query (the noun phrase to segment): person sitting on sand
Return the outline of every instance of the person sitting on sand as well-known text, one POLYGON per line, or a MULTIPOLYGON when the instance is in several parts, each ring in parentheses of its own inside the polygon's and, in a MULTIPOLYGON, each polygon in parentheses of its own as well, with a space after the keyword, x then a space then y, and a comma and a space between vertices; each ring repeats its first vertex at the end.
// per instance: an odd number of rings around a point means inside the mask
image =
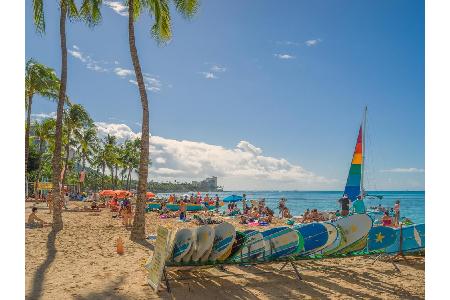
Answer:
POLYGON ((304 212, 303 217, 301 223, 306 223, 310 221, 309 217, 310 215, 310 211, 308 207, 307 210, 304 212))
POLYGON ((26 225, 29 228, 40 228, 44 226, 45 225, 49 225, 41 219, 36 215, 37 209, 37 207, 33 207, 32 210, 32 211, 28 217, 28 219, 26 225))
POLYGON ((384 215, 381 220, 382 221, 382 225, 385 226, 391 227, 392 225, 392 219, 389 214, 390 213, 386 211, 384 214, 384 215))
POLYGON ((282 218, 292 218, 292 216, 289 209, 286 207, 285 207, 282 213, 282 218))

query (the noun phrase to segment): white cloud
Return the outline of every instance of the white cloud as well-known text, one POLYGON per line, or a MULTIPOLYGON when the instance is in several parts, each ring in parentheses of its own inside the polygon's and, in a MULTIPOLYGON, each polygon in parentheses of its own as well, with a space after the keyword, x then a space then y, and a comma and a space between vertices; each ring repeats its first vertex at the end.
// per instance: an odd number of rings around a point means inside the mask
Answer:
MULTIPOLYGON (((152 160, 152 165, 150 171, 150 180, 182 180, 191 181, 214 175, 219 177, 219 183, 225 185, 226 189, 309 189, 329 187, 336 184, 336 180, 329 180, 306 170, 300 166, 290 163, 286 159, 267 156, 262 155, 263 150, 247 141, 240 141, 235 147, 230 148, 193 141, 168 139, 158 136, 152 136, 150 140, 150 156, 152 160)), ((137 137, 140 133, 134 133, 128 125, 96 122, 100 137, 108 134, 117 135, 120 141, 137 137)))
POLYGON ((274 54, 274 56, 280 59, 287 60, 291 59, 295 59, 295 56, 294 56, 287 54, 274 54))
POLYGON ((313 39, 305 41, 306 46, 311 47, 315 46, 321 42, 323 41, 319 38, 320 39, 313 39))
POLYGON ((134 75, 134 71, 129 69, 125 69, 120 67, 118 67, 114 69, 114 73, 119 76, 121 77, 125 77, 129 76, 134 75))
POLYGON ((210 72, 202 72, 200 73, 204 75, 204 78, 209 79, 218 79, 218 78, 214 73, 210 72))
POLYGON ((128 16, 128 8, 120 2, 116 1, 108 1, 106 0, 102 2, 112 9, 118 14, 122 16, 128 16))
POLYGON ((276 44, 281 45, 294 46, 298 46, 299 44, 298 42, 290 41, 277 41, 276 44))
POLYGON ((108 135, 108 134, 116 136, 119 142, 122 142, 128 139, 134 139, 140 136, 139 132, 138 134, 134 133, 128 125, 124 124, 109 123, 101 122, 95 122, 95 124, 97 128, 98 135, 101 139, 102 138, 108 135))
POLYGON ((423 173, 424 171, 424 169, 421 169, 412 167, 410 168, 397 168, 382 170, 379 172, 394 173, 423 173))
POLYGON ((101 66, 101 64, 106 64, 108 63, 104 61, 100 62, 93 59, 88 55, 83 54, 78 46, 74 45, 72 47, 76 50, 69 49, 68 52, 74 57, 78 59, 83 62, 88 69, 99 72, 106 72, 109 70, 101 66))
POLYGON ((48 113, 43 113, 31 114, 31 119, 34 120, 39 121, 39 122, 43 120, 43 119, 52 118, 56 119, 56 112, 52 112, 48 113))
MULTIPOLYGON (((70 54, 74 57, 82 61, 82 62, 86 62, 87 60, 80 51, 68 49, 70 50, 68 50, 69 54, 70 54)), ((78 48, 79 47, 75 48, 78 49, 78 48)))
POLYGON ((210 70, 213 72, 225 72, 226 70, 226 68, 222 66, 217 65, 213 65, 210 70))

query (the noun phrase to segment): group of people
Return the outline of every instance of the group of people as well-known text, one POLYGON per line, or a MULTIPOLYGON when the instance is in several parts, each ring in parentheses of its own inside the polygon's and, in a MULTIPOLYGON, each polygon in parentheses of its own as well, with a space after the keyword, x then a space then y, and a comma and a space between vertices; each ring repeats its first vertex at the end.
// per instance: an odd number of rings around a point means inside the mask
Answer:
MULTIPOLYGON (((274 212, 270 208, 266 206, 264 198, 259 200, 251 200, 251 206, 247 205, 246 194, 243 194, 242 201, 242 213, 240 216, 240 224, 250 224, 267 225, 271 223, 274 216, 274 212)), ((236 204, 233 205, 237 208, 236 204)))
MULTIPOLYGON (((112 218, 122 217, 122 222, 124 226, 128 228, 128 227, 132 226, 133 213, 131 201, 127 198, 119 200, 117 197, 113 197, 110 201, 107 202, 107 207, 110 208, 111 212, 116 212, 117 214, 112 216, 114 217, 112 218)), ((96 203, 97 202, 93 201, 93 206, 95 202, 96 203)))

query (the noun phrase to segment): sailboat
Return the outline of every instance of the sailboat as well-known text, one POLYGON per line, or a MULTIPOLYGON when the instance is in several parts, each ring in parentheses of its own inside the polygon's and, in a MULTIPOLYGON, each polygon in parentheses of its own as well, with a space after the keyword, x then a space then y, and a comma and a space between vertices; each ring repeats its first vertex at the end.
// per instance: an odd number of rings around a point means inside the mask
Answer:
POLYGON ((365 194, 364 185, 364 162, 365 156, 364 152, 365 148, 365 133, 366 127, 367 105, 364 111, 363 119, 360 125, 357 139, 349 171, 345 188, 344 193, 352 202, 356 200, 358 196, 362 196, 364 199, 365 194))

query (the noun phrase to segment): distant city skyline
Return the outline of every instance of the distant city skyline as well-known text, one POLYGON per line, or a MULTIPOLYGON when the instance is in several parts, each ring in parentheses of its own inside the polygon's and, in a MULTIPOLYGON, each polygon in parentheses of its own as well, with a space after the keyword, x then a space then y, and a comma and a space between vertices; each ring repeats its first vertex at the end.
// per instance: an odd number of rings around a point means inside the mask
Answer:
MULTIPOLYGON (((424 1, 395 0, 336 2, 324 1, 286 1, 281 4, 270 1, 246 2, 202 2, 198 15, 190 22, 174 14, 173 39, 168 45, 160 48, 150 36, 150 18, 142 18, 136 25, 137 42, 150 100, 151 159, 150 180, 196 180, 210 176, 218 176, 218 184, 229 190, 343 190, 364 106, 369 107, 367 146, 366 190, 424 190, 424 1)), ((115 134, 122 140, 138 136, 141 129, 141 107, 127 44, 127 13, 119 1, 104 1, 103 22, 92 30, 78 23, 67 23, 67 40, 69 52, 68 94, 74 102, 84 105, 96 122, 100 135, 115 134)), ((32 22, 32 2, 26 2, 26 59, 32 57, 60 72, 58 13, 55 5, 46 4, 47 34, 37 35, 32 22)), ((33 102, 33 117, 37 119, 54 115, 56 103, 37 97, 33 102)))

